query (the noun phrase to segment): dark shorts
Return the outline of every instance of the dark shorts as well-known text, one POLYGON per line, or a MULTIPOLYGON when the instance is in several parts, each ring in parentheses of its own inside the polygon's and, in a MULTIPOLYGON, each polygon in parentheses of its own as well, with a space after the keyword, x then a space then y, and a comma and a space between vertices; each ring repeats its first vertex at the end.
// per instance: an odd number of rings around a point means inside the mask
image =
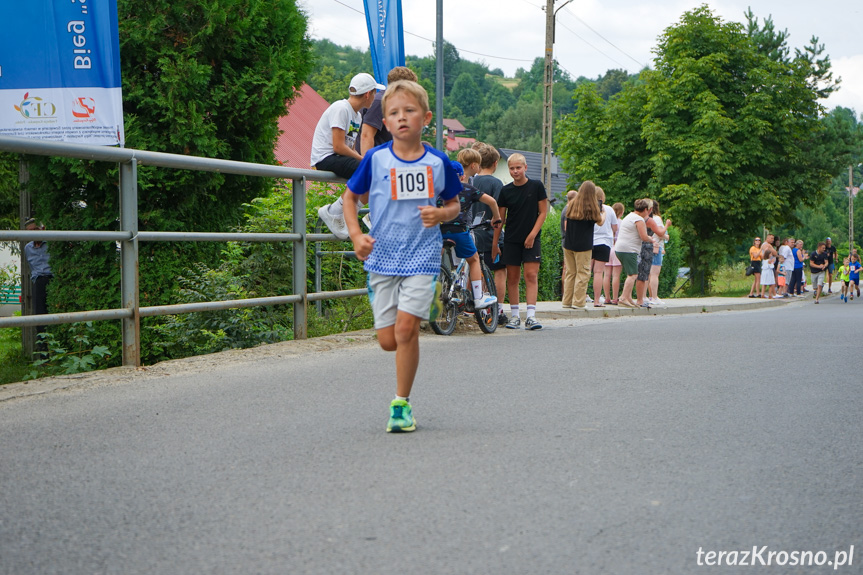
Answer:
POLYGON ((604 263, 608 263, 610 259, 611 247, 606 245, 594 245, 592 251, 592 259, 604 263))
POLYGON ((638 262, 637 281, 648 281, 650 276, 650 271, 652 266, 653 256, 653 246, 652 242, 643 242, 638 258, 638 262))
POLYGON ((833 272, 835 271, 835 266, 832 262, 828 264, 827 270, 832 273, 833 272))
POLYGON ((501 270, 506 268, 506 264, 503 262, 502 253, 499 258, 497 263, 492 262, 492 251, 487 252, 480 252, 480 256, 485 263, 491 271, 501 270))
POLYGON ((755 260, 750 260, 750 264, 754 271, 753 273, 761 273, 762 269, 762 262, 761 260, 753 261, 755 260))
POLYGON ((348 179, 352 176, 359 166, 360 160, 351 157, 334 154, 319 161, 315 166, 316 170, 331 171, 341 178, 348 179))
POLYGON ((528 249, 521 243, 505 243, 501 260, 507 266, 520 266, 524 263, 541 263, 541 244, 538 237, 532 248, 528 249))
POLYGON ((452 233, 442 233, 443 241, 450 240, 455 243, 455 253, 458 258, 466 259, 471 257, 478 252, 477 251, 473 240, 469 232, 465 231, 466 232, 452 233))

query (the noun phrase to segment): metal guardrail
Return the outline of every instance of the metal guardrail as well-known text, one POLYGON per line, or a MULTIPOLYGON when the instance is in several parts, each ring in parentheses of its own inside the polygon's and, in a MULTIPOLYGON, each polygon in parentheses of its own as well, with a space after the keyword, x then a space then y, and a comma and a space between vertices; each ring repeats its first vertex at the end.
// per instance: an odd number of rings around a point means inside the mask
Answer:
MULTIPOLYGON (((176 314, 282 304, 293 304, 294 338, 303 339, 307 338, 307 315, 309 302, 364 295, 365 289, 307 293, 306 243, 337 240, 332 234, 306 232, 306 217, 294 218, 292 233, 241 233, 143 232, 138 230, 137 165, 285 179, 292 181, 292 213, 306 214, 306 181, 344 183, 332 172, 297 169, 269 165, 130 149, 47 141, 0 135, 0 150, 14 153, 62 157, 120 163, 120 231, 103 232, 97 231, 0 230, 0 241, 64 240, 77 241, 110 241, 119 243, 121 255, 121 308, 6 318, 0 318, 0 327, 48 325, 103 320, 122 320, 123 365, 140 367, 140 318, 176 314), (293 242, 293 295, 147 307, 139 307, 138 262, 138 244, 142 241, 204 241, 293 242)), ((319 247, 315 252, 318 262, 321 254, 343 252, 322 252, 319 247)))

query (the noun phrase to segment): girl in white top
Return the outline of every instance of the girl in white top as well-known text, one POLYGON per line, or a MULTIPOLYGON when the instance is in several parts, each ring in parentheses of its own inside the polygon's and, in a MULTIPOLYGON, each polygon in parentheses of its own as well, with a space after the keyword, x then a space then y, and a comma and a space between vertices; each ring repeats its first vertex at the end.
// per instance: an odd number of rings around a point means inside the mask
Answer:
POLYGON ((667 228, 670 226, 671 220, 667 220, 664 225, 661 217, 659 201, 653 199, 653 208, 651 217, 646 223, 648 228, 654 231, 653 240, 654 244, 653 251, 653 258, 648 285, 650 295, 649 302, 652 305, 664 305, 658 296, 658 286, 664 252, 664 243, 669 239, 667 228))
POLYGON ((611 274, 606 272, 606 266, 610 260, 615 237, 619 228, 619 221, 614 209, 604 203, 606 199, 604 192, 601 187, 596 186, 596 195, 601 204, 605 217, 602 225, 595 225, 593 240, 594 248, 592 256, 593 260, 592 264, 594 293, 594 307, 603 307, 600 297, 603 290, 605 291, 605 300, 610 303, 612 299, 610 291, 611 274))

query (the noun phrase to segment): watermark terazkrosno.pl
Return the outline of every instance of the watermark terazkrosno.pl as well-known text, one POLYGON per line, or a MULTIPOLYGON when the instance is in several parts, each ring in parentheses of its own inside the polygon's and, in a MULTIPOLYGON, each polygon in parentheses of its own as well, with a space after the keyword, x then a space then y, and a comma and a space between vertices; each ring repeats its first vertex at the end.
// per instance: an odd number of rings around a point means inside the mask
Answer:
POLYGON ((854 554, 854 545, 850 545, 848 550, 840 550, 830 553, 823 551, 799 551, 772 550, 765 546, 754 546, 750 549, 725 551, 705 550, 700 546, 696 554, 696 562, 698 566, 826 566, 831 567, 835 570, 841 567, 853 566, 854 554))

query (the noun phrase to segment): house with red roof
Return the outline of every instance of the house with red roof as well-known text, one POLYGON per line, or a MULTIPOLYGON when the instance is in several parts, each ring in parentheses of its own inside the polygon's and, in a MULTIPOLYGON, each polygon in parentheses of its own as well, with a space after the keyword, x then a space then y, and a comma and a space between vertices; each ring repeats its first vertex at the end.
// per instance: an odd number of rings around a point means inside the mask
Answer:
POLYGON ((301 169, 310 169, 311 148, 314 131, 318 121, 329 106, 328 102, 307 84, 303 84, 296 98, 290 105, 285 115, 280 118, 278 123, 280 132, 274 151, 275 158, 280 165, 301 169))

